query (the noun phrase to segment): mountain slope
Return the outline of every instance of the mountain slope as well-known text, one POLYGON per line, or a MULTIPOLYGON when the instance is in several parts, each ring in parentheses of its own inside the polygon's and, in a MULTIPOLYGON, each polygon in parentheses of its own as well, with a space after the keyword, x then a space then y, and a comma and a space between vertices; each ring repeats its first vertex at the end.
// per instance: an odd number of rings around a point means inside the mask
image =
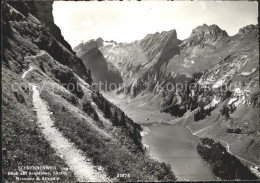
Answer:
MULTIPOLYGON (((141 142, 141 126, 135 123, 118 108, 108 101, 98 92, 93 91, 91 87, 92 80, 90 72, 79 58, 59 41, 60 35, 47 28, 44 21, 52 11, 37 14, 38 17, 33 16, 35 10, 29 3, 17 2, 7 3, 3 1, 2 6, 3 47, 2 78, 2 109, 3 115, 2 119, 3 149, 3 169, 5 182, 12 182, 17 179, 7 172, 18 171, 18 166, 41 166, 45 165, 56 166, 58 170, 68 169, 67 174, 59 177, 61 182, 75 182, 81 180, 82 176, 77 169, 79 164, 72 163, 65 151, 61 151, 60 146, 53 145, 60 138, 66 147, 68 141, 72 146, 71 152, 75 153, 75 157, 81 164, 93 166, 86 166, 114 181, 176 180, 168 165, 156 161, 147 156, 141 142), (50 126, 40 126, 47 115, 49 121, 54 123, 50 126), (54 133, 45 133, 53 130, 57 130, 60 135, 58 139, 54 139, 54 133), (131 173, 131 177, 127 176, 118 177, 118 174, 124 174, 131 173), (39 101, 36 106, 35 99, 36 93, 39 101), (41 112, 45 114, 40 116, 41 112), (46 16, 45 18, 39 16, 46 16)), ((48 2, 43 9, 47 10, 53 3, 48 2)), ((98 174, 94 179, 87 178, 83 180, 98 180, 98 174)), ((22 181, 27 176, 22 176, 20 181, 22 181)), ((31 176, 32 180, 36 177, 31 176)))

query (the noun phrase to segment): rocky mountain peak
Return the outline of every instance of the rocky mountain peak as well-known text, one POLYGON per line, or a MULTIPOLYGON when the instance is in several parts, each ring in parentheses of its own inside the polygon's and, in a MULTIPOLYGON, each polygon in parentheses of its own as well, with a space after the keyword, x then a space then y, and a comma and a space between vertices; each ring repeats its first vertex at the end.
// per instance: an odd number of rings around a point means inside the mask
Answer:
POLYGON ((187 46, 200 44, 202 43, 215 44, 220 40, 224 38, 227 38, 228 36, 227 32, 221 29, 216 25, 215 24, 211 25, 204 24, 201 26, 199 26, 192 30, 192 32, 189 38, 183 42, 189 45, 187 46))
POLYGON ((150 61, 154 59, 156 55, 164 49, 165 45, 168 45, 169 48, 170 43, 176 43, 174 42, 179 41, 177 38, 177 33, 175 29, 172 30, 168 31, 164 31, 160 33, 157 32, 153 34, 149 34, 139 42, 139 44, 145 54, 150 61))
POLYGON ((117 42, 113 40, 109 40, 111 41, 106 41, 104 42, 111 43, 117 44, 117 42))
POLYGON ((87 43, 82 43, 78 45, 78 46, 73 49, 73 50, 77 52, 82 51, 84 51, 85 52, 95 48, 97 49, 98 48, 98 44, 96 40, 92 39, 86 42, 87 43))
POLYGON ((258 31, 259 29, 259 25, 257 24, 255 25, 251 24, 249 25, 248 25, 240 29, 239 28, 238 34, 247 34, 252 32, 253 31, 258 31))
POLYGON ((175 29, 168 31, 162 31, 161 33, 157 32, 152 34, 148 34, 144 39, 145 40, 151 40, 162 39, 166 37, 173 37, 177 39, 177 33, 175 29))
POLYGON ((226 32, 227 31, 225 31, 221 29, 216 25, 215 24, 208 26, 210 25, 204 24, 201 26, 199 26, 192 30, 191 36, 199 34, 210 35, 218 34, 222 34, 226 36, 228 36, 226 32))
POLYGON ((99 47, 103 46, 104 39, 103 41, 103 39, 99 37, 99 38, 96 39, 97 45, 99 47))

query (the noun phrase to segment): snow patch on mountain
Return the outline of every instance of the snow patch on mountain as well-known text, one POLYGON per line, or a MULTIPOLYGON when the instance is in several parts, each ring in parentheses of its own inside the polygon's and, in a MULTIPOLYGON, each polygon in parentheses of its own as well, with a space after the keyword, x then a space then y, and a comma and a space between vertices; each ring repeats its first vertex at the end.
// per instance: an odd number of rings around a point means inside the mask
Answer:
POLYGON ((253 68, 252 70, 248 72, 243 72, 239 74, 245 76, 250 75, 257 70, 255 69, 257 68, 253 68))
POLYGON ((107 42, 105 41, 103 42, 104 46, 112 46, 113 47, 117 45, 113 42, 107 42))
POLYGON ((214 97, 211 102, 211 103, 205 106, 204 109, 207 109, 211 107, 215 107, 217 105, 221 102, 221 97, 214 96, 214 97))

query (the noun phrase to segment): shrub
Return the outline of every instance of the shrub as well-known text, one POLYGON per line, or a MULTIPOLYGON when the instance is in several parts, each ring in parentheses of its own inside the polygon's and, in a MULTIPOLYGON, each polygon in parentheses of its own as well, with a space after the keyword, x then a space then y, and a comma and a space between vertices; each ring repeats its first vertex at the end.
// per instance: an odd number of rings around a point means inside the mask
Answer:
POLYGON ((226 100, 226 99, 231 97, 232 93, 232 92, 228 90, 228 92, 227 90, 223 99, 223 101, 226 100))
POLYGON ((24 103, 25 101, 24 96, 23 98, 23 94, 22 96, 21 94, 17 92, 13 92, 16 98, 19 103, 24 103))
POLYGON ((229 110, 228 106, 226 106, 224 105, 222 109, 220 111, 222 116, 226 116, 225 117, 227 121, 230 117, 229 110))
POLYGON ((206 109, 203 109, 205 108, 201 106, 199 110, 198 109, 197 113, 194 114, 194 121, 198 121, 203 119, 207 116, 210 116, 211 115, 211 111, 212 111, 217 107, 212 106, 206 109))
POLYGON ((89 115, 90 115, 95 112, 94 108, 92 106, 90 101, 86 99, 84 99, 82 103, 82 107, 84 112, 85 112, 89 115))
POLYGON ((168 112, 173 116, 180 117, 184 115, 187 110, 186 111, 186 106, 181 106, 177 104, 170 106, 163 110, 163 112, 168 112))
POLYGON ((73 105, 77 105, 78 104, 78 100, 77 99, 73 94, 70 99, 70 100, 73 105))
POLYGON ((226 131, 226 133, 234 133, 239 134, 243 131, 239 128, 231 129, 232 128, 227 128, 226 131))

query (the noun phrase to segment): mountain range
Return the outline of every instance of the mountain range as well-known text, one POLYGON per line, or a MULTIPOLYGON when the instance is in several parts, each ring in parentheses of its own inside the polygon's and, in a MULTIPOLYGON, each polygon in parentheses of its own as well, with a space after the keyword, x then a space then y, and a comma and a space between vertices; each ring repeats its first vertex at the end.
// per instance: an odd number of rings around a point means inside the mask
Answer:
MULTIPOLYGON (((226 31, 215 25, 208 25, 204 24, 193 29, 189 37, 183 40, 178 39, 176 30, 164 31, 160 33, 149 34, 142 39, 129 43, 118 43, 114 41, 104 41, 101 37, 94 41, 103 55, 107 64, 111 64, 118 70, 125 86, 113 92, 117 95, 123 95, 125 99, 129 99, 128 105, 133 108, 137 107, 169 113, 176 117, 169 123, 189 127, 196 135, 218 139, 228 142, 234 153, 259 165, 259 140, 258 136, 259 132, 259 106, 258 102, 259 92, 259 45, 258 41, 259 25, 249 25, 239 29, 237 34, 229 36, 226 31), (176 84, 187 85, 193 85, 193 88, 181 89, 176 88, 169 90, 168 86, 176 86, 176 84)), ((76 47, 77 49, 90 43, 87 42, 76 47)))

